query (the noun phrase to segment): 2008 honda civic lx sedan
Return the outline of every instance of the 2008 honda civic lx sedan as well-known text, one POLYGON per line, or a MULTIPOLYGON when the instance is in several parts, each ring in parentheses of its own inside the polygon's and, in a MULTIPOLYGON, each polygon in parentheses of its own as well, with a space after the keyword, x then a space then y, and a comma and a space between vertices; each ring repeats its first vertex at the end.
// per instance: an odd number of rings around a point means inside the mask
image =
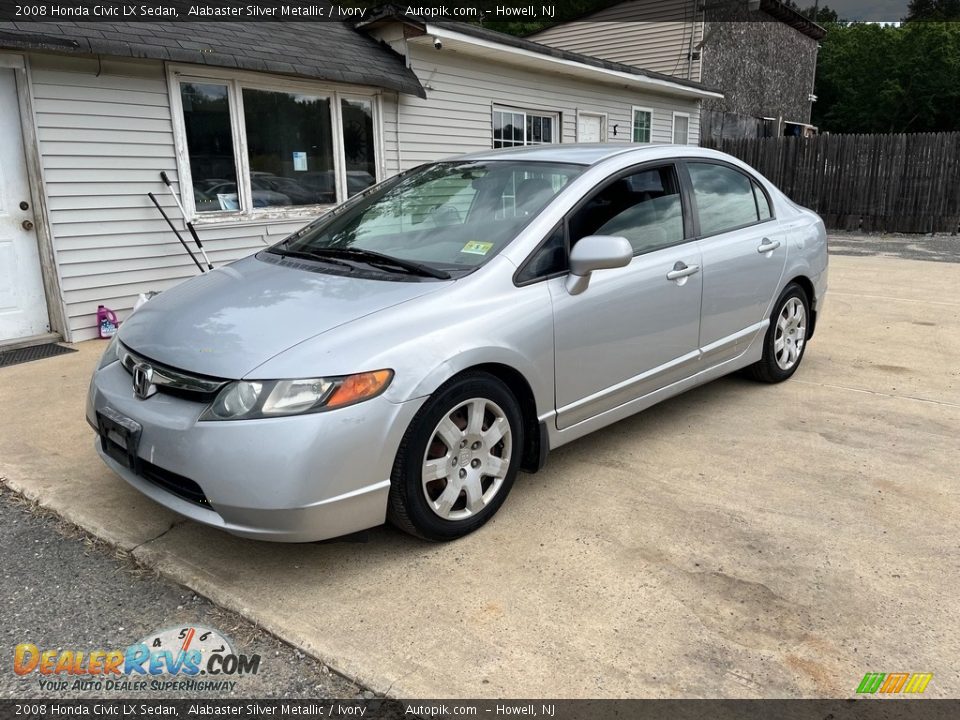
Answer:
POLYGON ((813 212, 799 207, 748 166, 724 154, 691 146, 555 145, 480 153, 416 168, 361 194, 270 248, 181 284, 148 302, 123 324, 93 374, 86 416, 98 432, 97 447, 107 465, 140 491, 179 514, 241 536, 280 541, 312 541, 352 533, 389 521, 421 538, 449 541, 481 527, 503 504, 519 470, 537 471, 550 450, 697 385, 743 368, 763 382, 782 382, 797 370, 813 332, 828 283, 825 226, 813 212))

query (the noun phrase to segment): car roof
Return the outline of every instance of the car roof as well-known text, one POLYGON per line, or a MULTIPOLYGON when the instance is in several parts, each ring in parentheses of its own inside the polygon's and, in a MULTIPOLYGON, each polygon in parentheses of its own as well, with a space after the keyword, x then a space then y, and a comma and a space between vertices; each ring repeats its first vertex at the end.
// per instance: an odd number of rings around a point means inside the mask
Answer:
POLYGON ((520 147, 484 151, 448 158, 446 160, 519 160, 594 165, 612 157, 627 154, 635 154, 639 162, 667 157, 689 156, 728 158, 723 153, 690 145, 617 143, 595 143, 565 144, 531 145, 520 147))

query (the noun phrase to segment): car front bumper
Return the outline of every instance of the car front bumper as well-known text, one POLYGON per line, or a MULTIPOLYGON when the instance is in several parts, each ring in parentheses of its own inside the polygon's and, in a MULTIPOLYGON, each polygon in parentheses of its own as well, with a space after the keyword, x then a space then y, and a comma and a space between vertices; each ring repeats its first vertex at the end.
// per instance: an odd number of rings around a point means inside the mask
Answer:
POLYGON ((355 405, 326 412, 259 420, 199 422, 203 404, 159 393, 143 401, 134 396, 130 374, 115 362, 93 374, 85 413, 90 424, 98 429, 97 413, 108 408, 142 426, 138 445, 139 473, 132 470, 105 453, 100 438, 95 441, 98 453, 114 472, 151 499, 188 518, 245 537, 272 541, 306 542, 332 538, 373 527, 384 522, 393 463, 401 438, 423 400, 394 404, 381 396, 355 405))

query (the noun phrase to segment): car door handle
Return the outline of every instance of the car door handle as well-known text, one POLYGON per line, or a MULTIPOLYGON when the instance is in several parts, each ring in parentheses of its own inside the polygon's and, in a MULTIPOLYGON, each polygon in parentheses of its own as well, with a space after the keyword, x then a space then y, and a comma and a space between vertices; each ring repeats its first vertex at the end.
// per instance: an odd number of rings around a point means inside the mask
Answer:
POLYGON ((780 247, 781 243, 779 240, 772 241, 768 238, 763 238, 761 245, 757 247, 757 252, 763 254, 761 253, 771 252, 776 249, 780 247))
POLYGON ((700 265, 691 265, 689 266, 682 262, 678 261, 675 265, 673 270, 666 274, 666 278, 671 281, 679 280, 697 273, 700 269, 700 265))

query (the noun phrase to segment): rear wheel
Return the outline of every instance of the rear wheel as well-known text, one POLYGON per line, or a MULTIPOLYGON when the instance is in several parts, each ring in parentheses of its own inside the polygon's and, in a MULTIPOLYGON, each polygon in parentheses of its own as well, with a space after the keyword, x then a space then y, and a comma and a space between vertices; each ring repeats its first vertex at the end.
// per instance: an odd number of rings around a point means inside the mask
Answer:
POLYGON ((774 311, 764 341, 764 349, 762 359, 747 369, 752 377, 763 382, 772 383, 782 382, 792 376, 801 362, 806 346, 806 337, 810 319, 809 300, 804 290, 799 285, 791 283, 784 290, 774 307, 774 311))
POLYGON ((457 377, 440 388, 416 415, 402 441, 392 472, 388 519, 397 527, 422 538, 436 541, 451 540, 467 534, 483 525, 502 505, 518 472, 524 440, 520 407, 509 388, 491 374, 474 372, 457 377))

